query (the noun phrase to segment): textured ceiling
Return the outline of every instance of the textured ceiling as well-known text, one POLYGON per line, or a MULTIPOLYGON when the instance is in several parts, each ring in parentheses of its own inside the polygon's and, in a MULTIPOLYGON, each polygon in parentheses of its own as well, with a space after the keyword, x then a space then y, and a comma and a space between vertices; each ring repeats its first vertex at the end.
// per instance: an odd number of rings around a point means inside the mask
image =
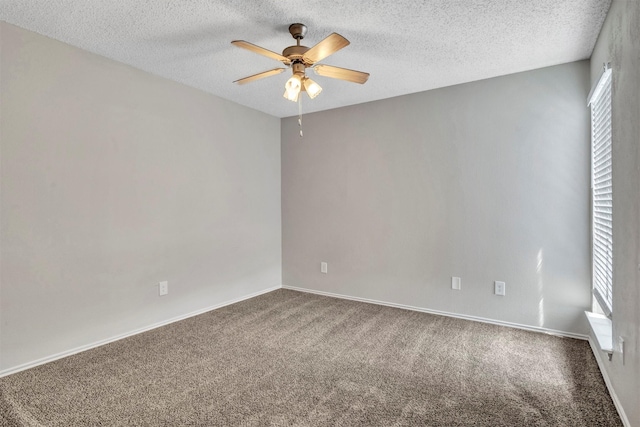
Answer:
POLYGON ((288 32, 289 23, 301 22, 309 29, 303 44, 310 47, 334 31, 350 40, 350 45, 326 59, 321 63, 369 72, 371 76, 367 84, 361 85, 318 76, 307 71, 325 90, 315 99, 303 98, 303 108, 306 113, 360 103, 589 58, 612 0, 371 0, 365 1, 305 0, 224 1, 220 0, 0 0, 0 19, 30 30, 279 117, 297 115, 298 106, 282 97, 289 72, 241 86, 232 84, 234 80, 280 66, 279 62, 233 46, 229 42, 240 38, 279 53, 295 41, 288 32))

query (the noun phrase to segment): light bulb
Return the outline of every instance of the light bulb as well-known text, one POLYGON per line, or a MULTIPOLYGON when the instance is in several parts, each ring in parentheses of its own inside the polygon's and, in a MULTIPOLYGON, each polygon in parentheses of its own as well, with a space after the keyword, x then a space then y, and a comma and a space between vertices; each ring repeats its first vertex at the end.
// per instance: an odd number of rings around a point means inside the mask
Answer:
POLYGON ((285 92, 283 96, 290 101, 297 102, 298 96, 301 89, 302 84, 301 79, 298 75, 294 75, 285 83, 285 92))
POLYGON ((305 90, 306 90, 310 98, 313 99, 317 96, 319 95, 322 90, 322 88, 314 81, 309 78, 305 78, 303 83, 304 83, 305 90))
POLYGON ((297 75, 293 75, 286 83, 284 88, 288 91, 295 90, 299 91, 301 87, 301 78, 297 75))
POLYGON ((290 101, 297 102, 298 100, 298 93, 297 93, 293 91, 289 91, 285 90, 283 97, 290 101))

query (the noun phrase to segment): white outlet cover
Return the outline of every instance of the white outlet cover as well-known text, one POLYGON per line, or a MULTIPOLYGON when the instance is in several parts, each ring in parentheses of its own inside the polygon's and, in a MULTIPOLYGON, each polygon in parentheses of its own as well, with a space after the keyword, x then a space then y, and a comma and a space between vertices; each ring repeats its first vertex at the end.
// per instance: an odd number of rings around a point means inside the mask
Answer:
POLYGON ((168 293, 168 281, 162 281, 160 282, 159 283, 159 294, 160 296, 167 295, 168 293))
POLYGON ((321 273, 322 273, 326 274, 328 271, 328 266, 327 262, 321 262, 321 273))
POLYGON ((506 286, 505 282, 499 281, 495 281, 494 284, 494 290, 496 295, 505 296, 506 292, 506 286))
POLYGON ((451 288, 455 290, 461 290, 461 278, 457 277, 452 277, 451 284, 451 288))

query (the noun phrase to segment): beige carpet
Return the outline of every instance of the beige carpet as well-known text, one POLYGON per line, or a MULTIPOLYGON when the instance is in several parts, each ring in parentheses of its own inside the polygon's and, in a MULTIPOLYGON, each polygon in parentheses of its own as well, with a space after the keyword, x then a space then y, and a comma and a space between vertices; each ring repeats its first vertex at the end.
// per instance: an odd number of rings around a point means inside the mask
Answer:
POLYGON ((265 295, 0 379, 0 426, 314 426, 617 426, 621 425, 587 342, 508 328, 284 290, 278 290, 265 295))

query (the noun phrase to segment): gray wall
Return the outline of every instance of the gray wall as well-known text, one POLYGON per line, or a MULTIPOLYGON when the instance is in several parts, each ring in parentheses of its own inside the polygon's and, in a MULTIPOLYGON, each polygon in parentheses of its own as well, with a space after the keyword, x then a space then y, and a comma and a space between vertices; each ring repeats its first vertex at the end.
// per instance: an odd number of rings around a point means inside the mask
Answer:
POLYGON ((591 63, 591 81, 595 84, 601 75, 603 62, 611 62, 613 83, 612 114, 613 176, 613 238, 614 246, 613 325, 614 347, 619 336, 625 339, 624 364, 617 348, 611 363, 605 357, 603 365, 632 426, 640 426, 640 212, 640 2, 614 0, 593 53, 591 63))
POLYGON ((283 285, 346 295, 580 334, 588 333, 583 311, 590 307, 589 206, 589 121, 586 100, 589 89, 589 62, 583 61, 304 116, 304 139, 298 137, 296 117, 282 120, 283 285), (506 281, 506 297, 493 296, 493 280, 506 281), (451 290, 451 276, 462 277, 462 291, 451 290), (320 261, 327 261, 329 274, 320 274, 320 261))
POLYGON ((92 54, 1 22, 1 110, 0 335, 0 370, 125 333, 281 284, 280 143, 280 120, 270 116, 92 54), (169 295, 158 297, 157 281, 169 280, 169 295))

